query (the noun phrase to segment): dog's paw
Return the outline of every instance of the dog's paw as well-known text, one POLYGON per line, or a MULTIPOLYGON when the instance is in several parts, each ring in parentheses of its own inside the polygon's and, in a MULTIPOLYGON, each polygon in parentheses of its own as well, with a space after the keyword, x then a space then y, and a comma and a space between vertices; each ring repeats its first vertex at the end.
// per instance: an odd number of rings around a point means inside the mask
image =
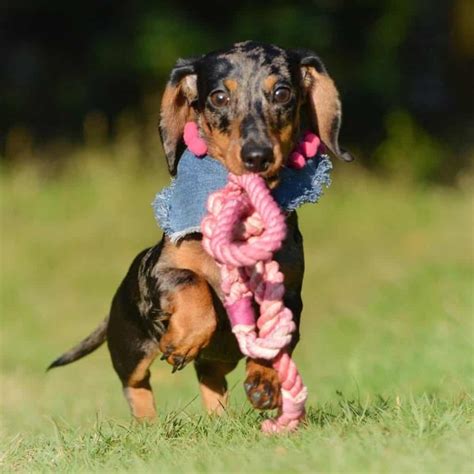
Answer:
POLYGON ((173 366, 172 373, 174 373, 179 370, 182 370, 192 358, 185 354, 174 353, 174 345, 168 345, 164 350, 162 355, 160 359, 162 360, 166 360, 169 364, 173 366))
POLYGON ((172 373, 181 370, 191 361, 197 358, 201 350, 209 343, 209 339, 207 336, 199 335, 189 335, 186 337, 178 337, 175 332, 168 330, 162 337, 159 344, 159 348, 163 354, 160 360, 166 360, 169 364, 173 366, 172 373))
POLYGON ((261 365, 254 361, 249 361, 247 365, 247 377, 244 383, 244 388, 248 398, 253 407, 257 409, 264 410, 278 408, 281 404, 281 395, 280 384, 277 373, 272 367, 261 365))
POLYGON ((200 350, 200 347, 193 346, 192 344, 182 344, 182 343, 177 346, 172 342, 162 341, 163 343, 160 342, 160 349, 163 353, 161 360, 166 360, 169 364, 173 366, 172 373, 183 369, 188 363, 196 358, 200 350))

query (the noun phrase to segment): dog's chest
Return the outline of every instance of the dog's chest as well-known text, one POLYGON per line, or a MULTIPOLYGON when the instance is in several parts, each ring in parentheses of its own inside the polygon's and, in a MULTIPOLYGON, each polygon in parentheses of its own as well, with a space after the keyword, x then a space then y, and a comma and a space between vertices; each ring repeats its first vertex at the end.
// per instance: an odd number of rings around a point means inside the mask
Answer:
MULTIPOLYGON (((184 239, 177 244, 173 244, 170 240, 166 240, 160 260, 160 266, 167 267, 189 269, 206 279, 217 295, 221 296, 220 284, 221 280, 219 267, 213 258, 203 249, 199 235, 194 235, 190 238, 184 239)), ((303 243, 301 234, 298 227, 298 222, 296 212, 291 212, 287 219, 287 236, 281 249, 276 253, 275 258, 279 264, 282 272, 285 276, 285 285, 288 290, 294 290, 301 287, 302 280, 304 269, 304 264, 303 243)))

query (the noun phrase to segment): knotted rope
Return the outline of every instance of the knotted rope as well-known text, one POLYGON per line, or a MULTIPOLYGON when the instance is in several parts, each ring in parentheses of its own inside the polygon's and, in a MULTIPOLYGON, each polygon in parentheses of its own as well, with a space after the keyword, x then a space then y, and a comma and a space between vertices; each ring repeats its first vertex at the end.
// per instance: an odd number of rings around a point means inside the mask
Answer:
POLYGON ((272 255, 281 247, 286 234, 285 217, 271 195, 263 179, 254 173, 240 176, 229 174, 228 184, 222 189, 210 195, 208 202, 208 215, 202 220, 203 247, 219 263, 222 278, 221 287, 224 294, 224 304, 242 353, 248 357, 272 360, 272 365, 276 369, 281 385, 282 404, 277 418, 264 421, 261 429, 269 434, 295 430, 304 418, 307 392, 296 366, 288 351, 292 335, 296 328, 291 312, 283 303, 284 291, 284 277, 272 255), (254 311, 254 301, 260 306, 260 313, 257 320, 254 311))

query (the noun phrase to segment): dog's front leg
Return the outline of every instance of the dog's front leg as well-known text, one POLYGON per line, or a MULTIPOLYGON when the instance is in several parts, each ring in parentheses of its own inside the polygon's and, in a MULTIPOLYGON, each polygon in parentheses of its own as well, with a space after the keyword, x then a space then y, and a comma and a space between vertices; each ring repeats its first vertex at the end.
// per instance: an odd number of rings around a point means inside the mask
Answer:
POLYGON ((227 362, 203 360, 197 360, 195 363, 195 368, 199 383, 202 400, 204 407, 209 414, 222 414, 227 405, 228 397, 228 388, 226 379, 226 375, 236 367, 237 362, 227 362))
POLYGON ((200 351, 209 344, 217 325, 217 318, 210 288, 205 279, 190 270, 173 268, 161 270, 159 275, 160 287, 160 302, 162 311, 170 315, 168 326, 159 343, 159 348, 163 354, 162 359, 166 359, 173 367, 173 371, 180 370, 189 362, 197 357, 200 351))

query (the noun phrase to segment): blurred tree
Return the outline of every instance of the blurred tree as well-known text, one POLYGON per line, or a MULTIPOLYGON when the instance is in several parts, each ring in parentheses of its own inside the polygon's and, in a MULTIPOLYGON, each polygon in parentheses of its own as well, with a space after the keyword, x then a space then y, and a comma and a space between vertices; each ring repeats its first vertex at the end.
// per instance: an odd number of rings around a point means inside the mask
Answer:
MULTIPOLYGON (((120 111, 134 109, 139 117, 143 98, 162 89, 176 57, 199 54, 225 46, 237 40, 252 39, 275 43, 285 47, 308 47, 318 52, 339 84, 345 109, 344 142, 355 144, 363 161, 372 166, 380 153, 373 153, 385 139, 393 140, 393 131, 385 128, 394 109, 410 115, 414 127, 444 143, 459 170, 472 143, 469 138, 472 127, 472 37, 474 13, 471 0, 354 0, 275 1, 249 0, 224 4, 215 0, 199 3, 189 0, 170 2, 155 0, 90 0, 63 2, 56 0, 17 1, 4 0, 0 7, 1 55, 3 64, 0 75, 0 125, 3 150, 7 130, 20 126, 32 130, 36 143, 60 136, 79 140, 83 129, 83 120, 90 112, 104 114, 105 120, 112 123, 120 111)), ((430 169, 429 177, 438 174, 430 169)))

